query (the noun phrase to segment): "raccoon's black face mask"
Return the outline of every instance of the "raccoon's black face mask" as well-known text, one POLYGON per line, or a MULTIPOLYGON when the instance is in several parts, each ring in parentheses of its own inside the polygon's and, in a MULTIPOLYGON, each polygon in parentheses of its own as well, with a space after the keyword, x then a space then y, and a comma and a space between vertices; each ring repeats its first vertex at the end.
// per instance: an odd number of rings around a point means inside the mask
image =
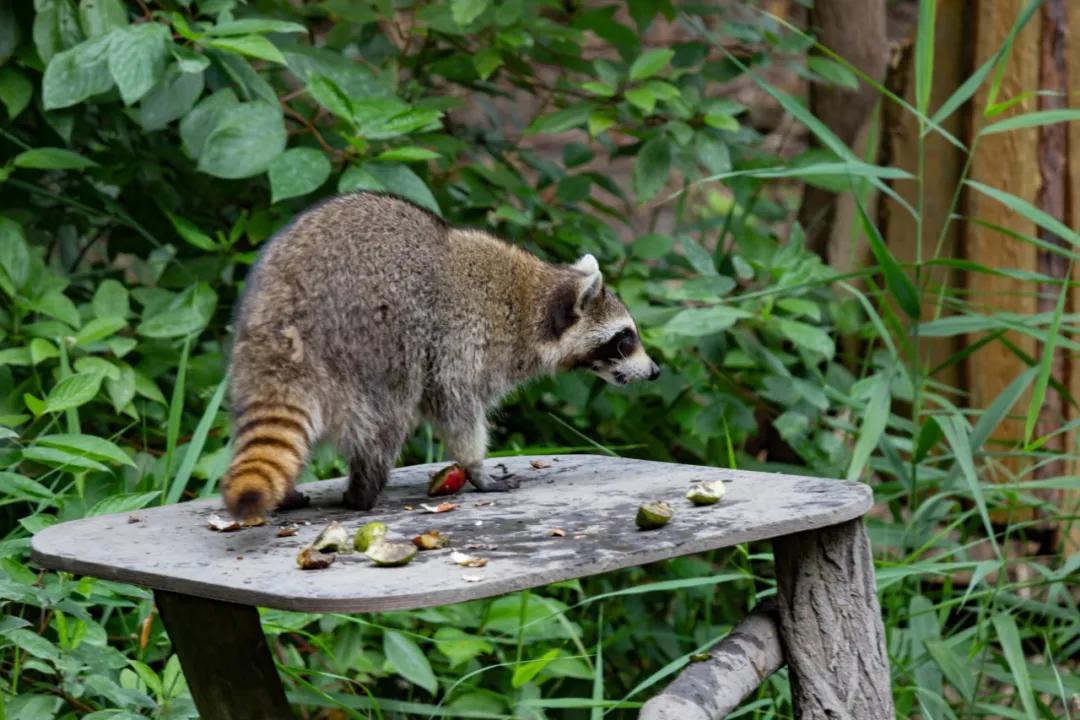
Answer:
POLYGON ((654 380, 660 375, 659 367, 649 358, 642 345, 632 318, 626 307, 604 284, 595 260, 591 255, 586 255, 571 267, 576 272, 553 293, 548 314, 548 333, 558 345, 562 356, 561 367, 587 369, 611 383, 621 385, 632 381, 645 379, 654 380))

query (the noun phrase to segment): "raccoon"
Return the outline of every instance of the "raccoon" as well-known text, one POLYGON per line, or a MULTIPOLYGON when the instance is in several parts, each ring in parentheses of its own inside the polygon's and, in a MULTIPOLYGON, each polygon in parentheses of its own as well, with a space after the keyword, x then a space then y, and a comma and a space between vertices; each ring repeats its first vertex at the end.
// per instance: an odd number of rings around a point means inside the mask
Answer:
POLYGON ((388 194, 365 192, 339 196, 300 215, 268 244, 251 272, 237 311, 229 371, 229 390, 235 430, 233 460, 222 482, 226 506, 235 517, 245 519, 305 503, 293 486, 315 441, 326 436, 349 461, 349 476, 343 500, 347 506, 365 511, 374 505, 408 435, 423 418, 433 423, 452 459, 463 467, 469 480, 479 491, 503 491, 518 486, 514 478, 492 478, 481 471, 488 441, 487 414, 513 387, 543 374, 582 367, 615 384, 657 378, 660 371, 642 347, 634 321, 624 304, 606 287, 594 256, 586 255, 572 265, 555 265, 482 231, 457 227, 404 199, 388 194))

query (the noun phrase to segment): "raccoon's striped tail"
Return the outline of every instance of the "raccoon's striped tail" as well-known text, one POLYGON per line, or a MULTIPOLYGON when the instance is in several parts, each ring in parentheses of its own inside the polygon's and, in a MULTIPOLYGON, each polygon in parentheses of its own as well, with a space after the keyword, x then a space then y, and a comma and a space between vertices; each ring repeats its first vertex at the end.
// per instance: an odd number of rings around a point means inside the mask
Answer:
POLYGON ((291 490, 304 465, 309 450, 317 432, 312 413, 299 404, 275 400, 247 402, 235 413, 234 454, 229 468, 222 481, 224 499, 228 509, 235 518, 245 520, 266 515, 278 506, 291 490))

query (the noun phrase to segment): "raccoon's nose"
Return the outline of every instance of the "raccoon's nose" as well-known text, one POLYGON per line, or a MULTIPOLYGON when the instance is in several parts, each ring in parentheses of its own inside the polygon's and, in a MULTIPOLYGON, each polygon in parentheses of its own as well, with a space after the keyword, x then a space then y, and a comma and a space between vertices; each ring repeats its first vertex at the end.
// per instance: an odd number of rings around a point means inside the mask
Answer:
POLYGON ((659 366, 653 361, 648 377, 648 381, 654 381, 658 379, 661 373, 659 366))

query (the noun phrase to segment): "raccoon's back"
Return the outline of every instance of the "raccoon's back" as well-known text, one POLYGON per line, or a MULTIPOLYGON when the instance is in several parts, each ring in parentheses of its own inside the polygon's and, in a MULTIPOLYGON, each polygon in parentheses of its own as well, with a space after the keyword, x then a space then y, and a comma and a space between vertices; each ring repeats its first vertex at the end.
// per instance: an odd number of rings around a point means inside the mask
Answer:
POLYGON ((293 327, 310 350, 328 358, 376 347, 391 351, 401 344, 400 337, 428 331, 439 276, 446 264, 448 227, 439 217, 396 197, 370 193, 357 193, 333 199, 302 214, 270 242, 251 274, 235 323, 238 343, 260 328, 293 327))

